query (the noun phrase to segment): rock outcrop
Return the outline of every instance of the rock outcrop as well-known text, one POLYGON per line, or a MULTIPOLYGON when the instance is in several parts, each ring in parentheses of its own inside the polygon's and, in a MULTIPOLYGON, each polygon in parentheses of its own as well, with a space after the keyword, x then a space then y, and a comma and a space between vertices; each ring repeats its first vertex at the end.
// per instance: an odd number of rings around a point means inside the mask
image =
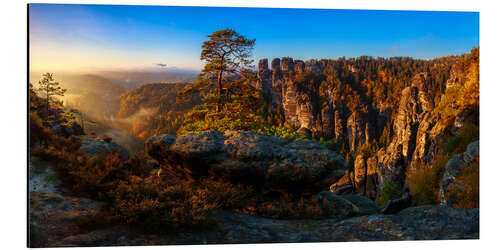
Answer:
POLYGON ((83 135, 84 133, 83 128, 77 123, 72 123, 71 126, 62 125, 61 123, 48 123, 48 127, 49 126, 52 133, 61 136, 66 137, 83 135))
POLYGON ((171 235, 144 235, 114 228, 99 230, 72 236, 59 240, 55 246, 97 246, 140 245, 203 244, 234 244, 267 243, 325 242, 366 241, 433 240, 466 239, 479 239, 479 209, 470 210, 456 209, 445 206, 421 206, 408 208, 394 215, 375 214, 345 219, 340 221, 336 219, 310 220, 277 220, 230 212, 223 212, 215 216, 219 222, 217 228, 206 232, 190 232, 178 231, 171 235))
MULTIPOLYGON (((429 79, 427 73, 421 73, 414 76, 412 80, 411 85, 402 91, 398 109, 393 122, 393 128, 394 134, 393 139, 386 149, 381 149, 376 156, 378 165, 377 170, 379 175, 378 182, 378 193, 382 190, 384 183, 389 180, 402 184, 404 183, 406 167, 416 160, 433 160, 426 156, 432 151, 430 147, 430 131, 434 125, 431 118, 431 113, 434 107, 433 101, 430 95, 427 91, 429 83, 429 79)), ((372 188, 371 192, 375 192, 372 188)))
POLYGON ((384 127, 388 119, 376 119, 376 110, 371 110, 365 104, 358 107, 347 107, 345 102, 341 100, 335 88, 331 86, 324 87, 324 93, 320 93, 318 87, 310 81, 321 81, 321 74, 327 65, 329 60, 295 60, 289 57, 272 59, 271 69, 268 68, 267 58, 260 60, 258 66, 258 80, 253 84, 256 88, 262 90, 268 106, 272 112, 280 113, 287 125, 297 130, 307 128, 313 137, 318 138, 322 137, 328 139, 334 138, 340 142, 346 141, 346 145, 351 151, 355 151, 357 147, 376 137, 376 133, 384 127), (374 123, 370 122, 371 118, 379 121, 374 123))
POLYGON ((62 192, 61 181, 52 167, 46 162, 38 161, 34 162, 35 158, 31 158, 29 162, 29 199, 28 208, 29 230, 29 241, 28 243, 30 247, 55 247, 61 239, 68 237, 75 233, 75 228, 78 228, 78 222, 96 215, 105 204, 100 202, 81 197, 69 196, 66 192, 62 192))
POLYGON ((130 152, 122 146, 114 142, 95 138, 84 138, 81 147, 81 149, 83 152, 92 156, 97 156, 100 154, 104 154, 119 153, 121 157, 126 158, 130 157, 130 152))
POLYGON ((334 218, 338 220, 344 219, 349 217, 353 217, 380 213, 380 209, 375 202, 361 195, 351 194, 341 195, 337 195, 331 192, 327 191, 323 191, 318 194, 318 199, 320 203, 324 210, 328 211, 329 218, 334 218))
POLYGON ((198 178, 204 176, 212 176, 226 179, 236 182, 277 189, 285 190, 289 192, 305 192, 316 193, 323 190, 327 190, 330 185, 338 180, 344 175, 347 165, 344 159, 336 153, 317 143, 310 141, 298 141, 292 142, 276 137, 249 132, 228 131, 224 133, 213 131, 207 131, 198 133, 191 133, 176 137, 169 135, 161 135, 150 138, 146 144, 146 149, 149 155, 157 160, 173 172, 189 178, 198 178))
POLYGON ((397 199, 389 200, 386 205, 382 208, 382 213, 387 214, 393 214, 398 212, 411 206, 411 196, 408 187, 405 187, 405 189, 402 196, 401 197, 397 199))
MULTIPOLYGON (((360 154, 354 160, 354 187, 357 193, 362 194, 373 199, 378 197, 386 181, 393 181, 404 185, 406 168, 419 160, 426 163, 432 162, 440 138, 446 128, 444 124, 431 115, 435 105, 433 99, 428 91, 430 83, 428 73, 419 73, 413 77, 410 85, 402 90, 400 100, 393 118, 392 127, 393 134, 392 139, 388 146, 379 150, 375 155, 367 156, 360 154)), ((380 129, 390 118, 390 108, 386 108, 379 112, 376 119, 369 118, 369 113, 353 112, 347 120, 346 131, 347 135, 345 139, 348 143, 351 152, 355 152, 358 146, 370 140, 371 136, 383 133, 380 129), (369 125, 374 123, 377 125, 369 125)), ((336 128, 340 135, 341 128, 336 128)), ((341 115, 336 113, 335 118, 341 115)))
POLYGON ((464 188, 462 184, 456 182, 456 179, 460 177, 467 166, 468 168, 470 163, 479 157, 479 141, 471 142, 467 147, 467 149, 464 153, 455 155, 446 163, 445 167, 445 171, 443 175, 442 182, 439 193, 441 204, 451 206, 454 204, 454 199, 448 193, 448 188, 453 187, 464 188))
POLYGON ((355 188, 356 192, 363 195, 373 199, 377 198, 378 176, 377 171, 377 157, 371 157, 367 158, 361 154, 356 157, 354 164, 354 174, 355 188))
POLYGON ((459 83, 460 79, 462 76, 464 72, 463 66, 461 64, 457 63, 455 63, 452 67, 450 71, 450 76, 446 83, 446 88, 449 88, 455 86, 459 83))

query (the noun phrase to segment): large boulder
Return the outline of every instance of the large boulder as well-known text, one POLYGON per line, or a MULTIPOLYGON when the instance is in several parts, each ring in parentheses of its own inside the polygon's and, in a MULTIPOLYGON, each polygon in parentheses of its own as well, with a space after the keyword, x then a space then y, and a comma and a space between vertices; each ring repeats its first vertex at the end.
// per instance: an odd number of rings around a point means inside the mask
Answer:
POLYGON ((126 158, 130 157, 130 155, 129 151, 122 146, 114 142, 106 140, 103 140, 95 138, 84 138, 81 145, 81 149, 83 152, 92 156, 97 156, 101 154, 108 154, 115 153, 115 152, 119 153, 121 157, 126 158))
POLYGON ((77 123, 72 123, 71 126, 63 125, 59 123, 48 123, 48 127, 49 126, 52 133, 57 135, 60 136, 66 137, 84 135, 84 132, 82 127, 77 123))
POLYGON ((436 205, 430 205, 428 206, 411 207, 393 215, 380 214, 351 218, 329 225, 321 223, 316 224, 316 231, 313 235, 323 240, 334 241, 363 241, 428 240, 472 239, 479 239, 479 209, 468 210, 436 205), (330 227, 331 231, 324 231, 330 227))
POLYGON ((249 132, 226 131, 224 134, 216 131, 207 131, 198 133, 191 133, 176 137, 169 135, 161 135, 149 138, 146 144, 146 149, 149 155, 157 160, 174 173, 194 179, 205 176, 212 176, 231 180, 231 181, 293 192, 308 192, 315 193, 328 189, 329 185, 335 182, 343 176, 348 165, 343 158, 336 153, 317 143, 310 141, 299 141, 291 142, 281 138, 249 132))
POLYGON ((318 193, 318 200, 323 209, 328 212, 328 218, 334 218, 340 220, 350 217, 353 217, 380 213, 380 209, 375 202, 364 196, 355 194, 341 195, 337 195, 334 193, 326 191, 318 193))
POLYGON ((352 192, 354 191, 354 187, 353 182, 351 179, 350 173, 351 172, 347 171, 346 172, 343 177, 342 177, 336 182, 331 185, 330 186, 330 192, 337 192, 340 190, 349 190, 352 192))
POLYGON ((405 187, 405 189, 402 196, 401 197, 397 199, 389 200, 382 210, 382 213, 387 214, 393 214, 398 212, 411 206, 411 196, 408 187, 405 187))

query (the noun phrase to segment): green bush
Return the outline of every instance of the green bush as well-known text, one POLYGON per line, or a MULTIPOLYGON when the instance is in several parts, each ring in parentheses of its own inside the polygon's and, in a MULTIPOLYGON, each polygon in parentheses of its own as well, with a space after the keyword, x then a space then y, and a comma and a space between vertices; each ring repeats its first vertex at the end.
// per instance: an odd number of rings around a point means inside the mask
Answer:
POLYGON ((384 186, 381 192, 381 196, 377 199, 376 203, 380 206, 385 206, 388 201, 391 200, 401 198, 403 194, 403 188, 400 183, 393 181, 389 181, 384 182, 384 186))
POLYGON ((453 153, 455 151, 459 144, 461 140, 461 137, 459 136, 455 136, 448 140, 448 142, 446 144, 446 152, 449 153, 453 153))
POLYGON ((337 143, 335 138, 329 139, 331 140, 326 140, 326 141, 321 138, 321 140, 317 141, 319 143, 323 145, 329 149, 333 151, 336 151, 336 145, 337 143))

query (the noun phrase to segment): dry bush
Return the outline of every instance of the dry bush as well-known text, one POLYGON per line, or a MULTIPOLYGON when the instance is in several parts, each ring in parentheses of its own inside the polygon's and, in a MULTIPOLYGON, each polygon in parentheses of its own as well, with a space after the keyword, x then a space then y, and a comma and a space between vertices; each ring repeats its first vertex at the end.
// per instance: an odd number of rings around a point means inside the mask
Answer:
POLYGON ((52 134, 51 134, 50 130, 42 126, 42 122, 41 120, 35 112, 30 112, 29 121, 29 140, 30 145, 28 146, 32 147, 38 144, 39 145, 44 146, 48 146, 48 143, 52 134))
POLYGON ((140 153, 133 154, 132 156, 123 163, 123 171, 127 171, 126 176, 132 175, 137 176, 144 178, 150 175, 152 170, 153 170, 153 166, 149 163, 150 161, 146 156, 144 153, 140 152, 140 153))
POLYGON ((450 158, 450 156, 443 154, 436 154, 432 164, 425 164, 421 162, 416 162, 412 168, 409 168, 406 174, 406 183, 408 184, 412 200, 413 205, 417 205, 439 204, 439 191, 446 164, 450 158))
POLYGON ((216 222, 214 215, 221 210, 227 210, 279 219, 301 219, 305 218, 314 219, 321 218, 325 213, 315 197, 302 197, 280 192, 278 197, 275 192, 267 190, 256 191, 249 186, 237 185, 227 181, 208 178, 183 180, 167 174, 159 176, 153 173, 153 166, 144 154, 136 154, 127 159, 122 159, 118 153, 104 154, 95 157, 91 157, 79 151, 80 141, 51 135, 49 147, 36 147, 32 148, 32 154, 55 165, 55 169, 63 183, 77 195, 110 202, 108 212, 81 220, 77 224, 84 230, 99 227, 109 223, 133 224, 145 229, 163 232, 182 227, 197 229, 213 226, 216 222), (103 223, 99 222, 102 218, 103 223))
POLYGON ((317 219, 321 218, 325 216, 327 212, 323 210, 321 205, 318 201, 318 197, 305 197, 295 198, 289 195, 283 195, 279 200, 269 201, 261 201, 257 202, 254 206, 248 206, 246 210, 241 211, 253 215, 257 215, 270 218, 277 219, 317 219))
POLYGON ((113 210, 118 218, 124 223, 135 224, 156 230, 160 229, 171 229, 180 227, 201 228, 212 226, 215 222, 213 216, 219 209, 231 207, 236 202, 242 201, 245 194, 245 189, 233 186, 227 183, 222 183, 211 180, 204 180, 196 185, 191 182, 184 182, 176 181, 167 177, 156 177, 142 178, 135 176, 131 176, 128 181, 121 181, 115 190, 109 190, 109 196, 114 198, 113 210))
POLYGON ((453 155, 463 153, 470 143, 479 139, 479 127, 476 125, 471 123, 467 123, 458 130, 456 135, 450 138, 445 142, 441 143, 438 147, 438 152, 435 156, 433 162, 430 164, 423 164, 418 162, 406 172, 406 183, 408 184, 412 198, 412 203, 415 205, 438 204, 440 202, 439 197, 439 191, 445 169, 446 163, 450 160, 453 155))
POLYGON ((437 173, 442 171, 439 171, 436 167, 427 165, 417 165, 407 171, 406 179, 412 198, 412 203, 415 205, 422 205, 435 204, 439 203, 438 194, 439 193, 440 177, 442 176, 437 173))
POLYGON ((108 190, 113 188, 117 185, 117 181, 126 177, 122 169, 123 163, 118 153, 88 158, 84 164, 77 168, 70 170, 69 173, 74 184, 73 189, 80 194, 86 194, 92 198, 103 199, 108 190))

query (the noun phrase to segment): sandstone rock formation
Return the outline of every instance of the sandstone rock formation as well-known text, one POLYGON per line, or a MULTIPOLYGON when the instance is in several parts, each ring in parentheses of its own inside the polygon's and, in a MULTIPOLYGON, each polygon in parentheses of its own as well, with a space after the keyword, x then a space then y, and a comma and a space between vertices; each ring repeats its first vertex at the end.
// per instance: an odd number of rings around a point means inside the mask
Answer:
POLYGON ((130 157, 130 152, 122 146, 116 143, 111 141, 107 141, 99 139, 93 138, 84 138, 83 143, 82 141, 81 149, 83 152, 93 156, 96 156, 102 153, 106 154, 110 154, 115 152, 119 153, 122 157, 126 158, 130 157))
POLYGON ((187 134, 177 137, 169 135, 161 135, 150 138, 146 144, 146 149, 149 155, 165 165, 172 172, 191 178, 198 178, 204 176, 213 176, 219 178, 224 178, 232 181, 259 186, 285 190, 289 192, 305 192, 316 193, 326 189, 344 175, 347 165, 343 158, 336 153, 317 143, 309 141, 300 141, 290 142, 284 139, 250 132, 244 132, 228 131, 224 133, 213 131, 187 134))
MULTIPOLYGON (((354 186, 357 193, 362 194, 373 199, 379 196, 385 182, 389 180, 402 184, 404 183, 406 168, 417 161, 429 162, 433 160, 438 141, 445 128, 442 123, 438 122, 431 114, 434 107, 433 100, 428 92, 429 76, 425 73, 419 73, 414 76, 409 86, 402 90, 400 100, 392 122, 392 129, 394 134, 390 143, 386 148, 382 148, 374 155, 369 156, 357 155, 354 162, 354 186)), ((390 118, 390 108, 385 108, 378 113, 377 119, 368 119, 369 113, 353 112, 347 120, 347 139, 351 152, 355 151, 358 146, 370 140, 371 135, 382 134, 381 130, 373 132, 374 128, 381 129, 390 118), (374 123, 377 125, 369 125, 374 123)), ((335 117, 339 116, 336 112, 335 117)))
POLYGON ((471 142, 467 147, 467 149, 464 153, 455 155, 446 163, 445 167, 445 171, 442 180, 442 184, 440 188, 439 194, 442 206, 443 205, 453 206, 454 202, 453 197, 448 197, 448 188, 453 186, 458 187, 463 189, 462 184, 456 182, 455 180, 462 175, 464 168, 468 167, 470 163, 478 157, 479 157, 479 141, 471 142))
POLYGON ((286 124, 296 129, 306 128, 311 132, 313 137, 333 138, 341 142, 346 141, 351 151, 355 151, 359 145, 363 144, 374 138, 377 131, 381 131, 388 119, 384 117, 373 124, 369 120, 375 117, 367 107, 346 108, 345 104, 339 105, 340 102, 334 88, 330 87, 325 88, 325 93, 320 98, 317 87, 306 80, 317 76, 323 71, 327 64, 327 60, 309 60, 305 62, 301 60, 294 60, 288 57, 272 59, 271 69, 268 68, 267 58, 260 60, 258 66, 258 80, 253 84, 256 88, 262 90, 267 103, 273 112, 280 112, 285 120, 286 124))
POLYGON ((380 210, 376 203, 369 199, 361 195, 352 194, 342 195, 337 195, 331 192, 327 191, 323 191, 318 194, 319 201, 323 208, 325 210, 329 212, 329 218, 335 218, 339 220, 351 217, 374 214, 380 213, 380 210))
POLYGON ((354 164, 354 174, 355 188, 356 192, 372 199, 377 198, 378 176, 377 171, 377 157, 371 157, 367 158, 361 154, 356 157, 354 164))
POLYGON ((387 203, 382 209, 382 213, 387 214, 393 214, 401 211, 402 210, 411 206, 411 196, 408 187, 405 187, 403 194, 400 198, 391 200, 390 199, 387 203))
POLYGON ((464 71, 463 67, 461 64, 457 63, 455 63, 452 67, 450 71, 450 76, 446 83, 446 88, 449 88, 455 86, 459 83, 460 78, 462 75, 464 71))
MULTIPOLYGON (((343 99, 345 93, 338 93, 338 86, 327 80, 322 82, 321 75, 328 71, 329 60, 314 60, 302 61, 287 57, 273 59, 270 70, 266 59, 261 60, 258 69, 259 79, 254 85, 263 91, 272 110, 280 112, 288 126, 309 137, 309 130, 312 138, 336 138, 337 149, 344 148, 354 157, 352 183, 348 182, 351 178, 348 173, 340 182, 331 184, 331 190, 342 188, 342 193, 351 190, 375 200, 380 194, 386 180, 394 181, 404 185, 406 169, 422 163, 427 164, 432 162, 440 144, 444 142, 445 134, 454 133, 466 123, 478 124, 478 111, 466 109, 456 117, 451 126, 449 121, 441 120, 439 114, 435 113, 435 94, 430 90, 437 79, 431 79, 431 74, 424 72, 415 74, 402 90, 397 105, 383 102, 373 103, 363 96, 367 89, 363 86, 353 86, 360 94, 348 102, 343 99), (390 142, 375 153, 360 156, 358 149, 367 143, 371 144, 381 136, 386 126, 390 126, 390 142), (321 83, 322 88, 313 84, 311 79, 321 83)), ((465 70, 459 60, 452 65, 446 85, 448 89, 461 83, 465 70)), ((347 74, 355 78, 359 72, 356 65, 347 63, 347 74)))
POLYGON ((427 87, 429 79, 427 73, 421 73, 414 76, 411 85, 403 90, 401 96, 397 112, 394 117, 393 126, 394 135, 392 141, 386 149, 381 149, 377 154, 379 181, 378 193, 382 190, 384 182, 389 180, 403 184, 405 176, 406 167, 416 160, 432 160, 432 157, 426 156, 432 152, 430 145, 431 145, 429 136, 434 124, 431 119, 431 113, 434 107, 433 100, 427 92, 427 87))
POLYGON ((82 128, 78 123, 74 123, 70 126, 63 125, 59 123, 49 123, 48 126, 49 126, 52 133, 61 136, 66 137, 83 135, 84 133, 83 129, 82 128))
POLYGON ((206 232, 191 232, 179 231, 171 235, 157 235, 153 234, 145 235, 135 233, 114 227, 109 229, 99 230, 72 236, 59 240, 55 246, 86 246, 141 245, 190 244, 221 244, 276 243, 315 242, 368 241, 431 240, 464 239, 479 239, 479 209, 470 210, 456 209, 446 206, 421 206, 408 208, 394 215, 375 214, 345 219, 340 221, 336 219, 310 220, 277 220, 230 212, 223 212, 216 216, 219 222, 217 228, 206 232))

